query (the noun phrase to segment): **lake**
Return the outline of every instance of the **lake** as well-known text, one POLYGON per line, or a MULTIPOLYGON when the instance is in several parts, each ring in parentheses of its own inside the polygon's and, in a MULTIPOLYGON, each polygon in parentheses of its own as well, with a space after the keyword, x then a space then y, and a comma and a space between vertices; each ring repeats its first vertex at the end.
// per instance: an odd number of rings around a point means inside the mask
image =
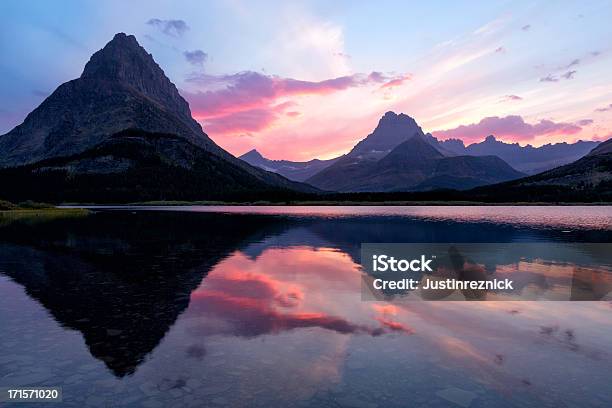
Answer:
MULTIPOLYGON (((360 254, 361 243, 612 243, 612 207, 477 207, 285 207, 195 206, 191 207, 94 207, 88 216, 0 220, 0 387, 62 386, 64 406, 190 407, 211 406, 256 407, 612 407, 612 297, 602 292, 595 301, 362 301, 360 254)), ((546 259, 528 264, 543 288, 564 290, 557 277, 592 272, 560 260, 546 259)), ((524 267, 524 259, 494 266, 500 270, 524 267)), ((598 274, 596 280, 609 282, 610 277, 598 274)))

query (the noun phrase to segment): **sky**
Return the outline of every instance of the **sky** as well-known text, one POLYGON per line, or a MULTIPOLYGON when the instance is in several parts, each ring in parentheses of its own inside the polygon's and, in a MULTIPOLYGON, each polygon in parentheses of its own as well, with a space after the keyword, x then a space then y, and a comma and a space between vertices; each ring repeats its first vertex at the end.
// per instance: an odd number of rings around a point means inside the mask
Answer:
POLYGON ((0 10, 0 135, 15 127, 61 83, 79 77, 90 56, 105 45, 117 31, 135 35, 140 44, 147 49, 190 104, 192 113, 213 140, 236 156, 254 148, 271 159, 304 160, 333 157, 345 153, 374 129, 380 117, 389 110, 413 116, 423 129, 441 139, 458 138, 469 144, 493 134, 502 141, 534 145, 581 140, 604 140, 612 136, 612 2, 608 1, 396 1, 178 1, 58 1, 2 0, 0 10))

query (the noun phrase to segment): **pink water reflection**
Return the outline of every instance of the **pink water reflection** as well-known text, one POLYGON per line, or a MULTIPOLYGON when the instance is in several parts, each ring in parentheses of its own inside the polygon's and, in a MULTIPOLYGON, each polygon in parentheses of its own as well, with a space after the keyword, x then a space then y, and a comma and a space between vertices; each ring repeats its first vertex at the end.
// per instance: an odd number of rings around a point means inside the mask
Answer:
MULTIPOLYGON (((593 302, 403 302, 395 303, 362 301, 360 294, 360 269, 348 255, 330 248, 291 247, 266 249, 256 258, 237 251, 216 266, 193 294, 184 322, 190 335, 203 340, 220 337, 229 339, 212 343, 221 349, 247 348, 256 361, 274 361, 273 370, 267 372, 268 381, 287 385, 287 401, 304 397, 322 389, 336 389, 355 375, 350 369, 377 370, 390 365, 390 356, 405 367, 420 366, 424 376, 440 373, 456 373, 490 391, 511 397, 519 393, 528 399, 578 403, 588 391, 572 392, 575 379, 583 373, 589 372, 589 383, 583 386, 598 392, 605 389, 612 360, 612 349, 608 340, 612 334, 612 303, 607 301, 593 302), (264 338, 269 347, 254 347, 253 343, 232 343, 231 338, 264 338), (300 384, 292 384, 295 378, 300 378, 300 384)), ((547 279, 557 279, 575 271, 565 265, 546 265, 540 270, 547 279)), ((525 265, 509 265, 500 267, 504 274, 519 271, 525 265)), ((256 385, 264 381, 250 376, 244 380, 256 385)), ((390 376, 388 381, 400 380, 390 376)))
POLYGON ((412 217, 429 220, 449 220, 463 222, 491 222, 501 224, 509 224, 553 227, 566 227, 570 229, 582 228, 606 230, 612 228, 612 206, 177 206, 175 207, 146 207, 155 210, 226 213, 282 215, 291 215, 337 217, 362 216, 401 216, 412 217))

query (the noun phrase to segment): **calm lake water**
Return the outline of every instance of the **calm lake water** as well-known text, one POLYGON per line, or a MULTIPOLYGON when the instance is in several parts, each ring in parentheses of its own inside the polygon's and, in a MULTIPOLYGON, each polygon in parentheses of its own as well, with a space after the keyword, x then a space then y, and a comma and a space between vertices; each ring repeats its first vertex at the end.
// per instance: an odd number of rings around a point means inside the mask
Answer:
MULTIPOLYGON (((0 387, 62 386, 64 399, 62 406, 195 407, 205 406, 268 407, 612 407, 612 302, 609 294, 598 294, 599 301, 374 302, 361 300, 360 244, 366 242, 473 242, 477 243, 612 242, 612 207, 143 207, 135 208, 99 208, 83 217, 0 220, 0 387)), ((531 265, 531 272, 541 277, 541 285, 554 289, 559 275, 575 276, 578 267, 551 258, 531 265)), ((506 271, 525 265, 518 259, 497 267, 506 271)))

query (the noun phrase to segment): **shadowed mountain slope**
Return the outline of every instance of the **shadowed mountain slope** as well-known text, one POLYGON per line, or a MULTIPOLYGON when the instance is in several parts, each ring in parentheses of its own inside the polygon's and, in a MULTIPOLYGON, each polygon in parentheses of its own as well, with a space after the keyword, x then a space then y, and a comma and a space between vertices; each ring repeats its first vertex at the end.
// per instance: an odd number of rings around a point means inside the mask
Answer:
POLYGON ((501 200, 526 201, 538 200, 543 201, 612 201, 612 139, 600 144, 584 157, 572 163, 532 176, 504 183, 478 188, 473 191, 475 197, 481 196, 488 197, 494 196, 501 200))
POLYGON ((475 157, 471 156, 448 156, 433 146, 431 135, 425 135, 413 119, 403 114, 398 115, 389 111, 381 119, 375 131, 362 141, 349 153, 330 166, 305 181, 321 189, 345 192, 369 192, 418 191, 448 188, 461 190, 521 177, 523 173, 518 172, 502 160, 494 156, 475 157))
MULTIPOLYGON (((22 124, 0 137, 0 168, 20 167, 21 183, 41 184, 39 177, 49 169, 47 160, 54 160, 52 170, 63 169, 66 179, 77 175, 82 178, 95 174, 124 174, 127 170, 150 168, 151 173, 141 172, 142 176, 151 180, 142 180, 141 185, 147 185, 149 196, 157 196, 168 189, 163 184, 150 182, 169 167, 185 169, 194 184, 202 184, 195 179, 203 175, 189 172, 185 156, 197 157, 199 169, 207 166, 213 170, 206 179, 212 182, 215 176, 223 177, 216 184, 225 185, 228 191, 252 188, 253 192, 263 190, 316 191, 309 186, 290 181, 283 177, 254 167, 236 158, 219 147, 203 132, 200 126, 191 116, 189 106, 150 55, 138 43, 134 36, 119 33, 102 49, 94 54, 86 65, 80 78, 62 84, 38 107, 28 115, 22 124), (112 154, 92 159, 100 150, 108 151, 110 145, 117 147, 119 137, 125 138, 127 130, 131 137, 155 134, 162 134, 174 139, 184 154, 175 160, 168 143, 147 143, 143 155, 149 157, 155 153, 165 168, 152 168, 150 163, 138 162, 138 158, 112 154), (85 163, 75 163, 77 156, 84 154, 91 159, 85 163), (202 164, 207 160, 211 162, 207 165, 202 164), (223 173, 232 175, 224 178, 223 173), (31 172, 27 178, 25 171, 31 172)), ((95 184, 101 194, 113 193, 114 185, 95 184)), ((204 186, 196 195, 201 199, 207 198, 208 187, 204 186)), ((122 141, 132 145, 136 140, 122 141)), ((166 199, 179 198, 167 195, 166 199)))
POLYGON ((581 140, 574 143, 564 143, 548 144, 538 147, 529 145, 521 146, 517 143, 506 143, 496 139, 493 135, 489 135, 481 142, 465 146, 461 140, 455 139, 440 141, 433 137, 432 142, 438 149, 444 149, 454 155, 466 155, 477 156, 494 155, 499 157, 516 169, 527 174, 534 174, 573 162, 583 157, 596 146, 598 142, 581 140))

